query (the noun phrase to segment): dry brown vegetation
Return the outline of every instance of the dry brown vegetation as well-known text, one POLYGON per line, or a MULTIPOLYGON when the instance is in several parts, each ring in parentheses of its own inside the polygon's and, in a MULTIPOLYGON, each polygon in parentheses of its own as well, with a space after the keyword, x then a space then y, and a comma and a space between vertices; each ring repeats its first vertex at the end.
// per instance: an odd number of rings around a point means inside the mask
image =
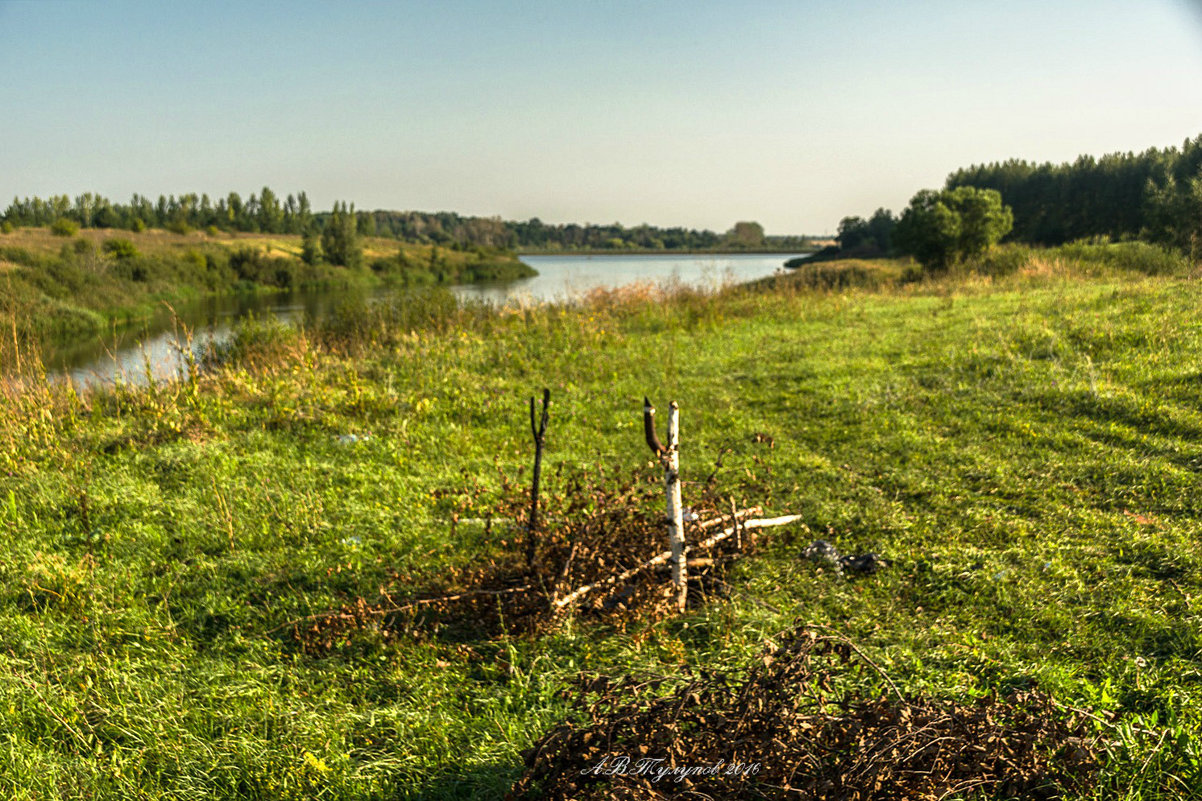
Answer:
POLYGON ((540 798, 549 801, 654 801, 658 799, 822 799, 844 801, 943 799, 971 795, 1045 800, 1089 785, 1098 768, 1096 740, 1088 737, 1087 715, 1062 707, 1038 691, 1014 692, 1004 698, 984 696, 975 705, 901 695, 869 698, 848 687, 848 678, 875 668, 850 642, 803 627, 786 634, 780 647, 769 643, 760 660, 743 675, 704 672, 684 678, 583 676, 574 700, 582 721, 555 727, 525 752, 526 771, 507 796, 511 799, 540 798))

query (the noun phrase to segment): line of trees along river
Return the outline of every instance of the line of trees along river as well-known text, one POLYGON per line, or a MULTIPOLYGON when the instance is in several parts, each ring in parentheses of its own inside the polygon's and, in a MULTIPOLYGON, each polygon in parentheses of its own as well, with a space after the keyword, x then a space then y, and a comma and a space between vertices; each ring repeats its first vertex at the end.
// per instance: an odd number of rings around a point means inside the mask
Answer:
POLYGON ((159 195, 157 202, 137 193, 124 205, 94 193, 14 199, 0 218, 0 224, 10 227, 49 226, 65 221, 83 228, 106 228, 138 231, 147 228, 161 228, 179 233, 202 229, 222 231, 291 234, 320 233, 349 212, 359 235, 390 237, 405 241, 448 246, 549 251, 578 250, 600 251, 645 250, 805 250, 811 243, 806 236, 768 236, 755 221, 739 221, 724 233, 681 227, 662 228, 645 224, 629 227, 619 224, 551 224, 536 218, 524 221, 505 221, 498 217, 466 216, 451 212, 391 211, 356 211, 353 205, 338 202, 330 212, 314 212, 305 191, 280 197, 267 186, 243 199, 237 191, 215 199, 206 194, 159 195))

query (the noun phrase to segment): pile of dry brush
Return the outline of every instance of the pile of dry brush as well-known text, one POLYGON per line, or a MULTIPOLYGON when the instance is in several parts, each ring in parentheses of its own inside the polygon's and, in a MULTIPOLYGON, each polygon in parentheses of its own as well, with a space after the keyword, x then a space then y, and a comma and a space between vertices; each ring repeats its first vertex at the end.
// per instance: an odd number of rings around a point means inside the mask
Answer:
MULTIPOLYGON (((319 653, 337 646, 357 631, 370 630, 388 638, 420 636, 448 628, 467 629, 484 636, 545 630, 570 613, 582 619, 605 619, 621 626, 635 618, 649 620, 675 613, 674 596, 666 560, 655 561, 666 549, 663 484, 653 473, 598 470, 554 477, 555 492, 544 495, 541 523, 536 532, 534 559, 527 559, 529 493, 504 475, 496 493, 473 486, 465 491, 455 513, 456 525, 478 525, 492 532, 496 547, 476 563, 433 577, 398 576, 373 599, 357 598, 339 609, 289 623, 292 635, 305 651, 319 653), (422 592, 403 594, 393 588, 400 586, 425 586, 422 592)), ((759 542, 755 517, 761 508, 736 509, 732 499, 719 493, 713 480, 694 486, 690 515, 685 527, 689 544, 690 604, 726 592, 725 571, 732 561, 754 552, 759 542), (714 542, 706 542, 733 528, 738 530, 714 542)))
POLYGON ((1090 785, 1099 763, 1084 714, 1062 708, 1036 691, 984 699, 973 705, 901 696, 865 698, 831 688, 857 670, 877 668, 848 641, 798 628, 743 675, 712 673, 688 679, 635 680, 599 678, 583 679, 575 700, 583 724, 565 724, 547 733, 525 754, 526 770, 507 798, 585 801, 649 801, 653 799, 826 799, 850 801, 873 799, 936 799, 972 796, 1046 799, 1090 785))

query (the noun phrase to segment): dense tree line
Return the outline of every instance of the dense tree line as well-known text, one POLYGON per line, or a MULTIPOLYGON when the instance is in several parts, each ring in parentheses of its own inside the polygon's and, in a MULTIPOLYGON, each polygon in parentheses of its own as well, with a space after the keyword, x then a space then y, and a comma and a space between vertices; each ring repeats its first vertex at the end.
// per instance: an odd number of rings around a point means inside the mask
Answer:
POLYGON ((358 236, 379 236, 458 249, 527 250, 729 250, 806 248, 810 241, 805 237, 765 236, 762 226, 754 222, 740 222, 722 235, 713 231, 671 227, 576 224, 549 224, 535 218, 525 221, 505 221, 498 217, 463 216, 453 212, 384 211, 358 212, 337 203, 329 212, 314 212, 304 191, 281 199, 266 186, 244 199, 236 191, 214 201, 206 194, 162 195, 155 202, 137 193, 124 205, 89 192, 74 198, 62 194, 48 198, 15 198, 0 218, 9 226, 50 226, 62 220, 86 228, 111 228, 138 231, 147 228, 163 228, 178 232, 209 228, 230 232, 253 232, 304 235, 313 244, 321 237, 332 222, 338 226, 338 237, 347 238, 346 221, 350 219, 358 236))
POLYGON ((941 191, 920 190, 898 218, 890 209, 878 208, 868 219, 858 216, 843 217, 838 226, 837 246, 825 248, 812 258, 792 260, 786 266, 796 267, 831 259, 870 258, 900 254, 911 255, 928 270, 941 271, 966 260, 981 256, 1011 230, 1014 221, 1012 209, 1004 203, 999 191, 969 186, 961 186, 941 191))
POLYGON ((839 222, 837 238, 838 247, 841 252, 862 254, 867 256, 885 255, 891 252, 893 245, 892 236, 898 221, 890 209, 878 208, 868 220, 858 216, 845 217, 839 222))
POLYGON ((1138 238, 1178 247, 1196 254, 1202 247, 1202 136, 1184 142, 1182 147, 1152 148, 1140 153, 1113 153, 1101 157, 1081 156, 1070 164, 1034 163, 1014 159, 999 163, 976 165, 953 172, 947 179, 947 189, 965 186, 997 190, 1014 212, 1013 239, 1035 244, 1055 245, 1074 240, 1101 236, 1117 240, 1138 238))
POLYGON ((768 248, 773 249, 805 248, 810 245, 807 237, 765 236, 762 226, 754 222, 740 222, 725 233, 680 227, 662 228, 645 224, 629 227, 616 223, 602 225, 569 223, 559 224, 546 223, 538 218, 522 221, 505 221, 498 217, 467 217, 451 212, 377 211, 370 214, 372 228, 377 235, 390 236, 403 240, 466 248, 476 247, 535 250, 703 250, 768 248))
MULTIPOLYGON (((879 208, 867 219, 860 216, 847 216, 840 221, 837 231, 836 244, 826 246, 812 255, 791 259, 785 262, 786 267, 794 268, 829 260, 853 258, 875 258, 893 256, 895 251, 894 234, 899 219, 890 210, 879 208)), ((803 246, 797 249, 807 249, 803 246)))
POLYGON ((282 200, 267 186, 258 195, 252 193, 244 200, 236 191, 214 201, 209 195, 192 193, 158 197, 156 202, 136 193, 127 204, 117 203, 97 194, 85 193, 73 198, 63 194, 44 199, 39 198, 14 198, 0 219, 13 226, 47 226, 64 219, 86 228, 105 228, 137 230, 154 227, 183 232, 192 229, 214 228, 225 231, 302 234, 315 220, 308 198, 303 191, 282 200))

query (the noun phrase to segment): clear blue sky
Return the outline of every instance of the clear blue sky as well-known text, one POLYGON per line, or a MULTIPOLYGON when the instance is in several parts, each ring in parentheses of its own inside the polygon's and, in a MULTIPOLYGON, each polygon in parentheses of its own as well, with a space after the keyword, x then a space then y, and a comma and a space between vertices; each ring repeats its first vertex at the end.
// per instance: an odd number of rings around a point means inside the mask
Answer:
POLYGON ((363 208, 446 210, 516 219, 728 228, 739 219, 758 219, 770 233, 830 233, 842 216, 904 206, 916 189, 938 186, 955 167, 1013 157, 1040 161, 1172 145, 1202 133, 1202 10, 1187 0, 1085 0, 904 2, 835 1, 745 2, 520 2, 338 3, 319 2, 167 3, 0 0, 0 198, 94 191, 124 202, 132 194, 256 192, 266 184, 281 195, 304 188, 318 209, 344 198, 363 208))

